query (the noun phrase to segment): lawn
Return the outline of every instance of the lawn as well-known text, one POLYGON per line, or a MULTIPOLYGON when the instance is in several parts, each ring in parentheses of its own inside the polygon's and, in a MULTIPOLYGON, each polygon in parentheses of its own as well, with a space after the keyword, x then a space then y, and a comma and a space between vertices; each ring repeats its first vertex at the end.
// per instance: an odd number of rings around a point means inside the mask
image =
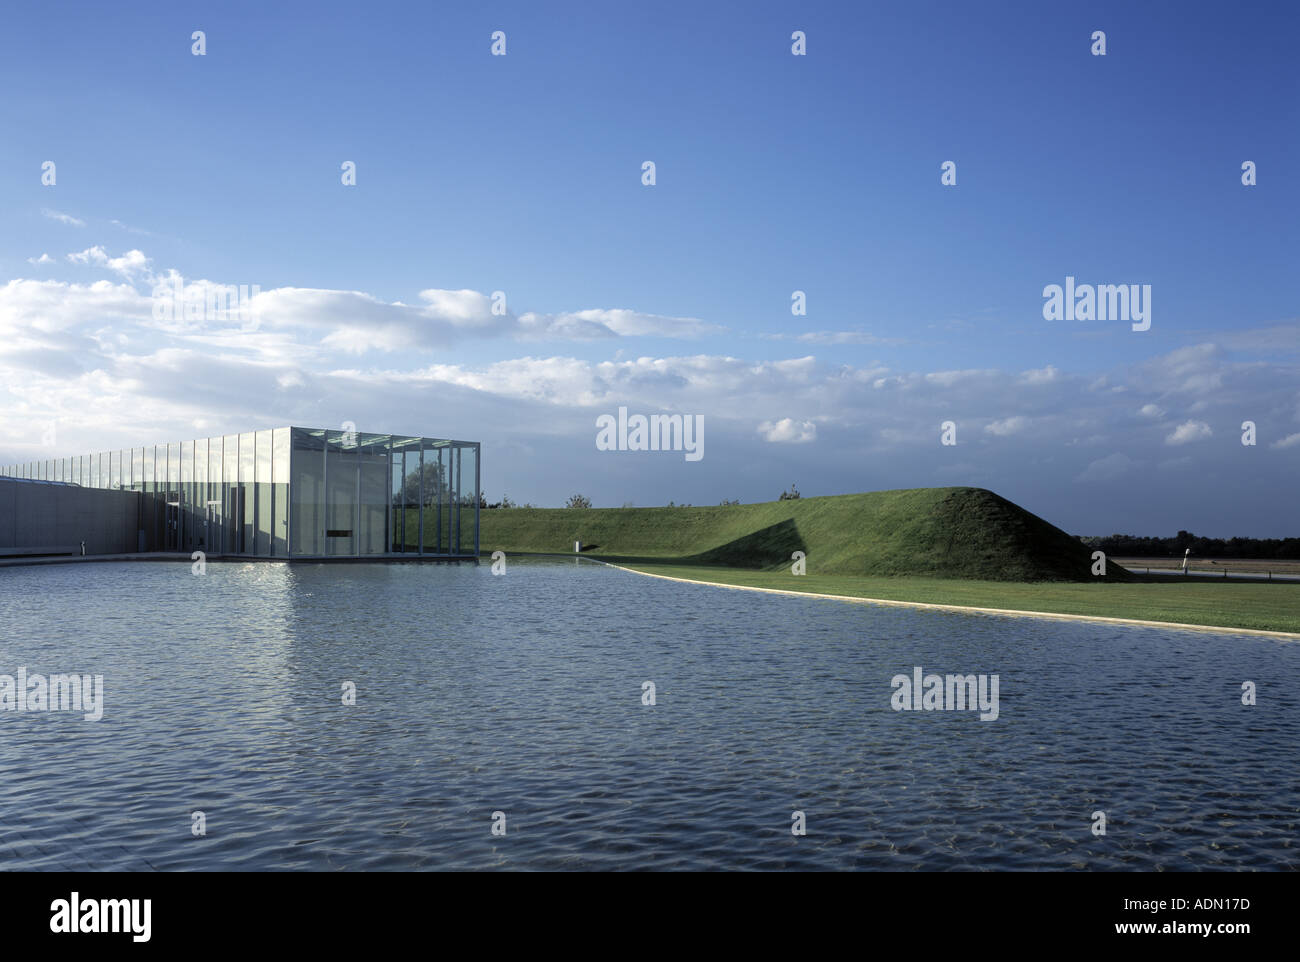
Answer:
POLYGON ((923 577, 875 577, 809 573, 799 577, 789 573, 669 564, 640 560, 624 565, 648 573, 716 583, 889 600, 1185 623, 1199 625, 1300 633, 1300 584, 1240 582, 1177 576, 1143 578, 1129 582, 1066 583, 1056 582, 1019 583, 923 577))

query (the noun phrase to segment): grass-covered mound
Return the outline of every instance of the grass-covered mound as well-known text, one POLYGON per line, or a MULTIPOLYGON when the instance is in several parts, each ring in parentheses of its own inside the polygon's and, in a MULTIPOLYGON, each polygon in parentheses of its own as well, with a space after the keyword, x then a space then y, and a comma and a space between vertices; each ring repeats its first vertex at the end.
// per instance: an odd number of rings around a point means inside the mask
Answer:
MULTIPOLYGON (((809 572, 842 575, 917 575, 1002 581, 1094 581, 1090 549, 1065 532, 990 491, 975 487, 910 489, 791 500, 736 506, 596 509, 497 509, 481 511, 481 546, 484 552, 571 553, 575 540, 584 543, 584 554, 614 560, 657 560, 692 565, 715 565, 772 571, 789 568, 793 551, 805 552, 809 572)), ((1108 562, 1106 580, 1126 579, 1126 571, 1108 562)))

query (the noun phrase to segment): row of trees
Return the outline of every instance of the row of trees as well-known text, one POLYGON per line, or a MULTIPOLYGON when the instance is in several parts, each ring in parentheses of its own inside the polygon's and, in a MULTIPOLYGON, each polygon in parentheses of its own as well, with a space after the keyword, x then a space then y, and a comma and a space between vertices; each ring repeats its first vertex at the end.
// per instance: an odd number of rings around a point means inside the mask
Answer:
MULTIPOLYGON (((533 508, 537 506, 530 503, 520 504, 510 499, 508 495, 503 495, 500 502, 490 502, 484 493, 480 493, 480 508, 485 509, 533 508)), ((564 508, 589 508, 593 507, 591 499, 581 494, 574 494, 567 499, 564 508)), ((738 500, 724 500, 720 502, 720 506, 737 506, 742 503, 738 500)), ((691 504, 680 504, 670 501, 666 507, 691 507, 691 504)), ((631 502, 626 502, 620 507, 631 508, 636 506, 631 502)))
POLYGON ((1108 556, 1127 557, 1182 557, 1189 547, 1193 557, 1248 558, 1282 560, 1300 560, 1300 538, 1264 539, 1236 537, 1227 539, 1201 537, 1181 529, 1175 537, 1147 537, 1118 534, 1102 537, 1080 535, 1079 540, 1093 549, 1104 551, 1108 556))
MULTIPOLYGON (((480 508, 487 509, 531 508, 536 507, 529 503, 521 505, 510 499, 507 495, 503 495, 501 501, 494 503, 490 503, 481 491, 480 496, 480 508)), ((581 494, 574 494, 567 499, 564 508, 589 508, 593 506, 591 499, 581 494)), ((801 496, 793 483, 789 490, 780 493, 779 500, 788 500, 799 499, 801 496)), ((738 506, 742 503, 738 499, 729 500, 720 501, 720 506, 738 506)), ((688 504, 678 504, 671 500, 666 507, 692 507, 688 504)), ((635 506, 630 502, 625 502, 621 507, 628 508, 635 506)), ((418 477, 416 480, 418 492, 418 477)))
MULTIPOLYGON (((419 505, 423 497, 423 505, 434 505, 442 503, 448 496, 447 488, 448 482, 444 466, 436 462, 426 462, 421 469, 409 473, 403 478, 400 492, 392 495, 391 501, 395 507, 419 505)), ((473 502, 468 493, 456 494, 456 502, 463 507, 473 507, 473 502)), ((480 507, 497 507, 504 506, 515 507, 513 503, 506 505, 488 505, 480 493, 480 507)))
POLYGON ((526 508, 532 508, 537 507, 530 503, 520 504, 514 501, 507 495, 503 494, 501 500, 497 502, 489 502, 484 493, 480 491, 480 501, 479 506, 483 509, 503 509, 526 508))

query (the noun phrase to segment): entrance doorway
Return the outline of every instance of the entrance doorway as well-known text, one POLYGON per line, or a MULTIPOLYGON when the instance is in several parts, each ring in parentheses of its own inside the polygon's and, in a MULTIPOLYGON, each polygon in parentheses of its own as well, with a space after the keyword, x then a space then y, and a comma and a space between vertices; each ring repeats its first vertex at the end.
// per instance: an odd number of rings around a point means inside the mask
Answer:
POLYGON ((178 553, 181 549, 181 516, 179 500, 167 500, 165 507, 164 550, 178 553))
POLYGON ((223 534, 220 500, 207 500, 204 527, 204 549, 207 553, 217 555, 224 553, 223 534))

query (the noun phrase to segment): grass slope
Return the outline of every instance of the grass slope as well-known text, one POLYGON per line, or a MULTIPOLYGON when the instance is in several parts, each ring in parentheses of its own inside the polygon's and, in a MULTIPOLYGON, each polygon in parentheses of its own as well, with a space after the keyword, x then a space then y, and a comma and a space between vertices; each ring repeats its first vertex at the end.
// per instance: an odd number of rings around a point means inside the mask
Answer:
MULTIPOLYGON (((909 489, 730 506, 675 508, 568 509, 502 509, 481 512, 481 545, 485 552, 570 553, 575 540, 588 547, 583 553, 612 560, 658 560, 693 566, 715 566, 788 573, 794 550, 806 553, 809 572, 847 576, 924 576, 995 581, 1093 581, 1090 549, 1068 534, 992 492, 976 487, 909 489)), ((1108 565, 1107 580, 1127 580, 1129 574, 1116 565, 1108 565)))

